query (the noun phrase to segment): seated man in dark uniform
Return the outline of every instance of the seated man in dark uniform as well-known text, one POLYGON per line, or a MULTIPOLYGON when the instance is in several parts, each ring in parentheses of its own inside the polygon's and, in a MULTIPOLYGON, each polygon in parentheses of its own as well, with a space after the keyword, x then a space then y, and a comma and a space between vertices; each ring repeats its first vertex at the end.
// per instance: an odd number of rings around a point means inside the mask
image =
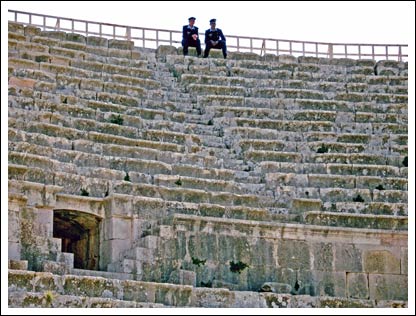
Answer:
POLYGON ((188 55, 188 48, 189 46, 194 47, 196 47, 197 53, 199 57, 201 54, 201 45, 198 33, 198 29, 194 24, 196 19, 195 17, 191 17, 187 20, 189 20, 189 25, 187 25, 183 26, 183 40, 182 38, 183 54, 184 56, 188 55))
POLYGON ((218 28, 216 28, 216 19, 211 19, 210 22, 211 28, 205 31, 205 41, 206 47, 204 53, 204 58, 208 57, 211 48, 222 49, 222 52, 225 59, 227 56, 226 39, 222 32, 222 30, 218 28))

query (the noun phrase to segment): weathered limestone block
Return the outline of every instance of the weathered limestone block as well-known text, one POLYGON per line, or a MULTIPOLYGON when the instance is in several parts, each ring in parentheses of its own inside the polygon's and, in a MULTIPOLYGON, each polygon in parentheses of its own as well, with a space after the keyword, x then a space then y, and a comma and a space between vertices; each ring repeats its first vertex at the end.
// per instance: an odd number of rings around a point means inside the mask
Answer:
POLYGON ((51 291, 56 292, 61 291, 62 285, 62 280, 60 276, 54 275, 50 273, 44 272, 36 272, 30 271, 16 270, 9 275, 8 282, 9 286, 9 290, 14 291, 39 292, 51 291))
POLYGON ((261 286, 260 291, 263 292, 281 293, 285 293, 290 294, 292 290, 292 286, 288 284, 275 282, 266 282, 261 286))
POLYGON ((112 218, 106 219, 104 221, 104 239, 109 240, 114 239, 129 240, 131 235, 131 220, 127 219, 123 219, 115 217, 110 217, 112 218))
POLYGON ((45 37, 56 39, 62 41, 64 41, 66 38, 66 33, 61 31, 41 31, 40 36, 45 37))
POLYGON ((315 287, 315 295, 320 296, 324 296, 326 295, 334 297, 346 297, 346 274, 343 272, 334 272, 316 271, 312 271, 313 286, 315 287))
POLYGON ((103 68, 103 63, 90 61, 86 61, 78 59, 74 61, 72 61, 71 65, 72 67, 81 68, 87 70, 98 72, 102 72, 103 68))
POLYGON ((333 188, 320 188, 320 197, 322 201, 327 202, 344 202, 349 201, 353 202, 353 199, 359 195, 363 198, 365 202, 371 202, 371 190, 367 189, 359 189, 351 190, 353 189, 333 188))
MULTIPOLYGON (((134 248, 126 250, 123 255, 126 259, 138 260, 142 262, 153 263, 155 260, 155 253, 153 249, 151 249, 140 247, 134 247, 134 248)), ((167 256, 168 259, 171 256, 167 256)))
POLYGON ((181 306, 190 306, 191 302, 192 292, 192 287, 188 285, 181 285, 181 286, 169 284, 160 284, 155 291, 155 302, 160 303, 165 305, 176 306, 180 307, 181 306))
POLYGON ((26 260, 19 260, 9 259, 8 264, 8 269, 19 270, 28 270, 28 261, 26 260))
POLYGON ((84 44, 86 43, 86 37, 80 34, 74 33, 67 33, 66 36, 66 40, 69 41, 76 42, 84 44))
POLYGON ((364 267, 364 271, 370 273, 377 273, 400 274, 400 259, 397 258, 387 250, 382 250, 380 251, 376 250, 374 251, 365 251, 363 257, 364 267))
POLYGON ((29 88, 33 89, 37 81, 33 79, 25 78, 10 77, 8 82, 9 86, 12 86, 20 88, 29 88))
POLYGON ((353 299, 349 298, 345 298, 339 297, 333 298, 326 296, 319 300, 317 304, 320 308, 374 308, 375 306, 375 302, 371 300, 353 299))
POLYGON ((73 269, 74 267, 74 254, 72 253, 67 253, 63 252, 58 254, 57 255, 57 261, 63 263, 66 267, 68 269, 73 269))
MULTIPOLYGON (((17 50, 17 45, 19 41, 23 41, 22 42, 26 41, 26 37, 25 35, 16 33, 8 32, 8 38, 9 50, 12 46, 14 50, 17 50)), ((9 56, 10 58, 10 55, 9 56)))
POLYGON ((152 71, 150 70, 138 68, 131 68, 130 71, 130 75, 134 77, 141 78, 152 78, 154 75, 152 71))
POLYGON ((332 271, 334 270, 334 252, 332 243, 326 243, 320 242, 322 243, 313 243, 310 248, 311 252, 311 258, 314 258, 311 261, 313 266, 311 270, 332 271))
MULTIPOLYGON (((407 203, 408 201, 408 195, 407 191, 395 190, 380 190, 374 189, 373 192, 373 201, 377 202, 381 202, 402 203, 407 203)), ((401 214, 396 214, 399 215, 401 214)))
POLYGON ((70 76, 72 72, 72 70, 70 67, 62 65, 50 64, 42 62, 40 64, 40 70, 51 73, 58 74, 64 74, 70 76))
POLYGON ((131 51, 129 50, 114 48, 108 48, 107 53, 108 54, 103 56, 121 58, 131 58, 131 51))
POLYGON ((347 271, 347 297, 351 298, 364 299, 369 299, 369 295, 368 278, 368 274, 364 273, 348 273, 347 271))
POLYGON ((92 46, 100 46, 108 48, 108 39, 99 37, 92 36, 88 36, 86 39, 86 41, 87 45, 92 46))
POLYGON ((129 96, 111 93, 105 92, 99 92, 97 95, 97 101, 99 101, 113 103, 127 106, 131 106, 134 107, 139 105, 139 100, 136 98, 129 96))
POLYGON ((407 190, 407 179, 401 178, 385 178, 366 176, 358 176, 360 177, 356 177, 356 187, 359 188, 370 189, 374 189, 381 184, 385 189, 390 190, 407 190))
POLYGON ((94 297, 105 297, 116 298, 120 299, 124 296, 120 290, 119 285, 120 281, 118 280, 105 279, 100 277, 86 277, 70 275, 63 276, 63 289, 65 294, 85 296, 94 297))
POLYGON ((88 37, 87 39, 87 45, 85 49, 85 51, 87 54, 85 58, 85 60, 92 61, 97 61, 103 63, 107 57, 108 55, 108 49, 107 47, 95 46, 90 46, 88 43, 88 37))
POLYGON ((224 95, 229 96, 227 95, 236 96, 244 96, 246 93, 246 89, 242 87, 231 87, 219 86, 209 85, 196 84, 192 84, 188 85, 188 91, 189 91, 191 95, 196 96, 201 94, 210 95, 212 94, 217 95, 224 95))
POLYGON ((310 270, 310 255, 309 249, 310 245, 304 241, 290 240, 279 240, 278 243, 277 259, 279 264, 279 266, 294 269, 299 269, 310 270))
POLYGON ((9 21, 8 24, 8 31, 11 32, 19 34, 24 34, 24 28, 25 28, 24 24, 20 23, 14 22, 9 21))
POLYGON ((111 48, 128 50, 132 50, 134 46, 134 42, 133 41, 123 40, 109 39, 108 42, 108 47, 111 48))
POLYGON ((311 211, 321 211, 322 207, 322 201, 318 199, 301 199, 297 198, 292 200, 292 204, 291 211, 296 214, 303 213, 311 211))
POLYGON ((48 260, 44 260, 42 263, 42 271, 51 273, 55 275, 64 275, 69 273, 69 267, 63 262, 57 262, 48 260))
POLYGON ((195 288, 192 292, 191 302, 192 306, 199 307, 214 308, 218 308, 230 306, 230 304, 233 299, 233 292, 231 292, 227 289, 221 288, 216 289, 200 288, 195 288))
POLYGON ((302 155, 298 153, 288 152, 279 152, 260 150, 251 150, 253 151, 246 152, 245 156, 247 160, 251 160, 256 162, 267 161, 290 162, 300 163, 302 159, 302 155))
POLYGON ((27 36, 31 36, 40 35, 41 33, 41 29, 37 27, 31 25, 27 25, 26 27, 25 25, 25 35, 27 36))
POLYGON ((89 90, 99 92, 103 91, 105 83, 104 84, 101 80, 91 79, 83 79, 73 78, 79 80, 78 87, 81 89, 89 90))
POLYGON ((322 188, 325 187, 329 187, 334 188, 332 187, 341 188, 348 188, 352 189, 355 188, 355 177, 353 176, 343 175, 344 176, 338 175, 327 175, 313 174, 309 174, 308 177, 309 182, 309 186, 314 187, 318 187, 322 188))
POLYGON ((157 249, 159 246, 161 242, 161 240, 159 236, 155 236, 150 235, 143 237, 139 240, 139 245, 142 247, 150 249, 157 249))
POLYGON ((335 244, 334 250, 335 258, 335 271, 359 272, 363 272, 362 255, 362 251, 353 244, 335 244))
POLYGON ((192 271, 189 271, 180 269, 178 270, 174 270, 170 275, 169 279, 169 283, 179 284, 184 285, 189 285, 195 287, 196 285, 196 273, 192 271))
POLYGON ((368 210, 358 208, 339 206, 340 203, 336 203, 337 207, 336 212, 324 211, 326 212, 310 212, 305 215, 305 222, 315 225, 336 226, 360 228, 380 229, 401 230, 407 230, 408 224, 407 225, 408 219, 405 217, 396 217, 375 215, 349 214, 354 211, 363 213, 368 210))
POLYGON ((401 250, 401 274, 403 274, 407 275, 408 273, 408 248, 406 247, 402 247, 401 250))
POLYGON ((380 274, 369 274, 369 281, 370 299, 377 300, 408 300, 408 275, 380 274))

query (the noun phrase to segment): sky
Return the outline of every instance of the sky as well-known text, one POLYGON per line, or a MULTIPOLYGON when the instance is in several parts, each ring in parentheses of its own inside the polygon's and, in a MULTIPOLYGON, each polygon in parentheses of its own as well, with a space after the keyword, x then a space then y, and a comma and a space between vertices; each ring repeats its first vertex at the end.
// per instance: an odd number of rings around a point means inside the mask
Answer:
MULTIPOLYGON (((414 115, 415 111, 414 86, 415 73, 414 69, 415 1, 387 1, 327 2, 251 1, 239 2, 223 1, 219 2, 197 1, 190 2, 176 1, 136 1, 132 2, 120 1, 97 2, 85 1, 80 2, 66 1, 1 1, 1 29, 2 48, 7 40, 7 31, 8 9, 123 25, 180 31, 183 25, 187 24, 190 16, 196 16, 196 25, 202 30, 208 29, 210 18, 217 18, 217 27, 222 29, 225 35, 233 35, 292 40, 341 43, 408 44, 410 53, 409 64, 409 224, 409 250, 414 246, 414 222, 415 198, 413 193, 415 186, 414 167, 415 155, 414 148, 415 132, 414 115)), ((7 50, 1 49, 2 68, 1 105, 1 197, 2 223, 7 222, 7 200, 5 192, 7 185, 7 164, 2 162, 7 161, 7 50)), ((2 259, 7 258, 7 244, 2 250, 2 259)), ((5 228, 2 232, 2 246, 7 237, 5 228)), ((5 260, 2 260, 2 276, 7 275, 4 269, 5 260)), ((6 292, 2 297, 7 299, 7 286, 1 286, 6 292)), ((409 257, 409 266, 415 260, 409 257)), ((2 277, 2 284, 8 278, 2 277)), ((49 314, 42 309, 41 313, 49 314)))

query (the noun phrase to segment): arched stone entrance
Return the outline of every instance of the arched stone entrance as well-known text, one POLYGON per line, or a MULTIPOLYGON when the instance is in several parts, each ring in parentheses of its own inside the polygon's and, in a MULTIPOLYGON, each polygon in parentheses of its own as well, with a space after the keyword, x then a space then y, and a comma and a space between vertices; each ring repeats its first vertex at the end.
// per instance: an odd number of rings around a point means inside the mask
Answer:
POLYGON ((101 219, 93 214, 70 210, 54 210, 53 223, 53 237, 62 239, 62 252, 74 253, 74 268, 93 270, 99 270, 100 244, 100 233, 101 219))

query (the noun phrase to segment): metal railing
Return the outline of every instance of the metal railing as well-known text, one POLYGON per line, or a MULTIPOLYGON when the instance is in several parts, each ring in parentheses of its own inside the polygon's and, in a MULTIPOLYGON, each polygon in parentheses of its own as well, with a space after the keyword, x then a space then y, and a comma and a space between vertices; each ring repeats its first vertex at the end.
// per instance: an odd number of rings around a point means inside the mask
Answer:
MULTIPOLYGON (((230 51, 257 53, 261 55, 270 54, 280 55, 285 54, 296 56, 309 56, 329 58, 342 58, 407 61, 408 57, 408 45, 400 44, 368 44, 346 43, 335 43, 304 41, 288 40, 254 37, 227 35, 227 46, 230 51)), ((97 36, 107 38, 133 41, 135 46, 146 48, 156 48, 160 45, 169 45, 177 47, 181 46, 182 31, 138 27, 90 21, 11 10, 7 10, 10 16, 9 21, 40 27, 44 31, 63 31, 81 34, 87 36, 97 36)), ((204 35, 200 34, 202 43, 204 35)))

